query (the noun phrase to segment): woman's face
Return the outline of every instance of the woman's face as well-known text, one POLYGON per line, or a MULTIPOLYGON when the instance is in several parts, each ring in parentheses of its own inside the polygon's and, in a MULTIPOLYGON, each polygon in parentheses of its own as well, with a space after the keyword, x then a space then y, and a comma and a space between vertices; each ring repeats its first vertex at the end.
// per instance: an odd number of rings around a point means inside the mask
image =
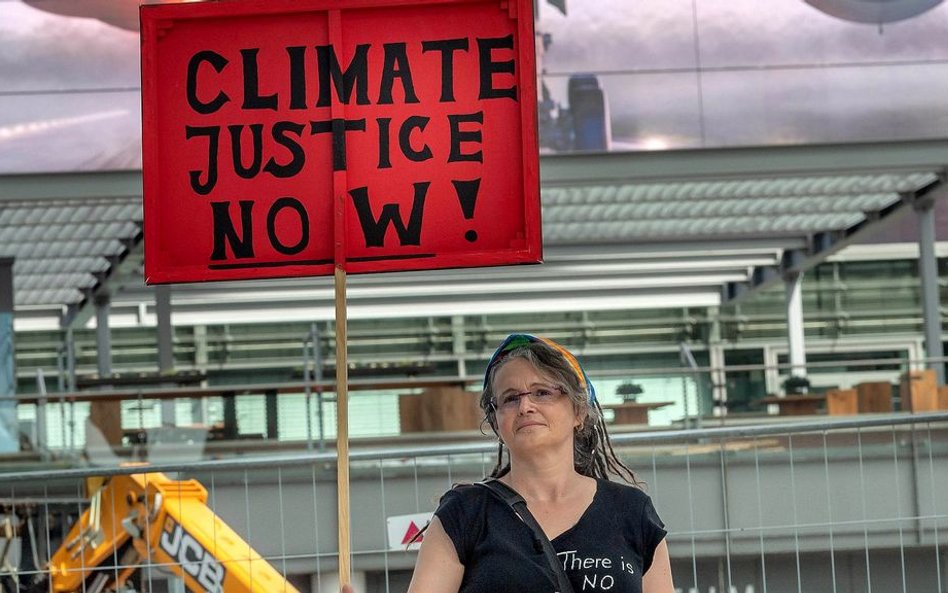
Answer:
POLYGON ((549 446, 568 442, 571 447, 575 427, 581 426, 581 418, 575 411, 570 398, 563 393, 556 381, 540 372, 533 364, 522 358, 514 358, 503 365, 496 373, 493 380, 493 392, 498 430, 503 441, 512 451, 531 448, 538 445, 549 446))

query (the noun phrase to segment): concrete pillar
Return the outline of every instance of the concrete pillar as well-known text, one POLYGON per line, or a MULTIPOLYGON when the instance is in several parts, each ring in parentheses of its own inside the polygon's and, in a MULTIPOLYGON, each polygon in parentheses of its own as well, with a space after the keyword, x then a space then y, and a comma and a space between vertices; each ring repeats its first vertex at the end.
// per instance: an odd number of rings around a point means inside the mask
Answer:
MULTIPOLYGON (((193 327, 194 351, 194 365, 196 370, 202 373, 206 373, 208 368, 208 352, 207 329, 205 325, 198 325, 193 327)), ((194 398, 191 402, 191 419, 194 424, 206 424, 207 420, 207 398, 194 398)), ((207 380, 201 381, 201 387, 207 387, 207 380)))
MULTIPOLYGON (((112 376, 112 361, 109 319, 111 301, 109 293, 100 293, 95 296, 94 303, 96 310, 96 331, 97 365, 99 379, 106 380, 112 376)), ((92 426, 100 431, 106 443, 112 447, 121 445, 122 439, 121 414, 121 403, 117 401, 109 401, 99 400, 91 403, 89 421, 92 426)), ((101 386, 101 390, 107 390, 111 387, 106 383, 101 386)))
POLYGON ((728 410, 727 401, 728 397, 725 367, 725 356, 721 338, 720 308, 713 307, 707 310, 710 322, 707 342, 708 346, 710 371, 709 375, 712 392, 712 406, 711 415, 716 416, 725 416, 728 410))
POLYGON ((465 353, 466 355, 466 347, 464 317, 459 315, 451 317, 452 343, 452 347, 453 353, 457 361, 458 375, 462 377, 467 375, 465 353))
POLYGON ((728 400, 725 366, 725 358, 723 346, 719 344, 709 346, 710 379, 712 387, 712 399, 713 403, 712 416, 722 416, 727 415, 727 398, 728 400))
POLYGON ((36 373, 37 394, 42 397, 37 401, 34 437, 34 446, 40 453, 41 459, 48 460, 49 456, 49 448, 47 424, 47 390, 44 373, 42 368, 37 368, 36 373))
POLYGON ((106 294, 100 294, 95 297, 94 303, 96 310, 96 322, 97 368, 100 379, 105 379, 111 376, 112 372, 112 365, 111 346, 109 322, 110 306, 110 295, 106 294))
POLYGON ((936 370, 938 385, 945 385, 945 367, 943 359, 942 334, 937 262, 935 251, 935 221, 933 204, 921 205, 916 209, 919 223, 919 272, 921 279, 925 343, 927 363, 926 367, 936 370))
MULTIPOLYGON (((173 328, 171 322, 171 288, 167 285, 160 285, 155 287, 157 330, 157 342, 159 362, 159 371, 161 375, 173 374, 174 370, 173 347, 173 328)), ((175 426, 175 401, 171 399, 162 399, 160 404, 161 408, 161 426, 166 427, 175 426)))
POLYGON ((802 305, 802 288, 803 274, 796 272, 785 275, 786 299, 786 312, 788 336, 790 375, 805 378, 807 374, 802 305))
POLYGON ((19 431, 15 395, 16 390, 14 334, 13 322, 14 314, 13 267, 14 258, 0 258, 0 452, 8 453, 19 451, 19 431))
POLYGON ((318 426, 319 451, 325 451, 326 446, 325 439, 325 409, 322 383, 324 379, 323 372, 323 357, 319 327, 317 323, 313 322, 310 329, 311 350, 313 359, 313 364, 314 372, 313 379, 317 386, 316 391, 317 418, 318 426))

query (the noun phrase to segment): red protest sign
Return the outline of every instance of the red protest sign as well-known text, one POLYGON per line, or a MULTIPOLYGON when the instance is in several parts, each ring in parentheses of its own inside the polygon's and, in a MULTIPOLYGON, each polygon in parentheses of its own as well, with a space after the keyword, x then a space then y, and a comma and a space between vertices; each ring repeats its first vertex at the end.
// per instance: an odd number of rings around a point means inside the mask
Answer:
POLYGON ((536 118, 536 85, 532 0, 230 0, 218 2, 142 6, 143 140, 145 275, 149 283, 202 281, 332 274, 335 261, 353 273, 540 262, 541 255, 536 118))

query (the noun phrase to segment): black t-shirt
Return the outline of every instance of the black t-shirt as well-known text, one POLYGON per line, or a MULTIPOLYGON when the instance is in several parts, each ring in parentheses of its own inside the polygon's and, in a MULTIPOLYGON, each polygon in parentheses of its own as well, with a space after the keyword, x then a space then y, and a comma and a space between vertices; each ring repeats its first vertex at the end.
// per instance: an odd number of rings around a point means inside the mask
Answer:
MULTIPOLYGON (((597 489, 592 502, 574 526, 551 541, 576 592, 642 593, 642 575, 650 568, 655 549, 665 536, 664 526, 647 495, 637 488, 604 480, 597 480, 597 489)), ((555 591, 555 578, 542 551, 535 543, 531 529, 517 517, 509 506, 481 486, 465 485, 447 491, 435 513, 456 548, 459 559, 465 569, 459 593, 545 593, 555 591)))

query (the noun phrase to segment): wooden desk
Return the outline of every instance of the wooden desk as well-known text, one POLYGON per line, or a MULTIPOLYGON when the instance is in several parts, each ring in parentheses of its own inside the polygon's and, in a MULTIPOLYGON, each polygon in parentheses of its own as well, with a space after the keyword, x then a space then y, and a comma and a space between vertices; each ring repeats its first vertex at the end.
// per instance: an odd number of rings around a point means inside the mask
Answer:
POLYGON ((459 387, 442 386, 426 388, 422 394, 406 394, 399 397, 400 433, 473 431, 478 429, 484 416, 479 406, 480 393, 467 391, 459 387))
POLYGON ((825 396, 821 395, 789 395, 787 396, 770 396, 760 399, 761 403, 766 404, 775 404, 779 406, 780 410, 780 415, 814 415, 818 413, 821 405, 825 403, 825 396))
POLYGON ((613 410, 615 414, 613 424, 648 424, 648 411, 661 408, 672 404, 675 402, 664 401, 666 402, 651 402, 645 403, 633 402, 604 406, 602 408, 613 410))

